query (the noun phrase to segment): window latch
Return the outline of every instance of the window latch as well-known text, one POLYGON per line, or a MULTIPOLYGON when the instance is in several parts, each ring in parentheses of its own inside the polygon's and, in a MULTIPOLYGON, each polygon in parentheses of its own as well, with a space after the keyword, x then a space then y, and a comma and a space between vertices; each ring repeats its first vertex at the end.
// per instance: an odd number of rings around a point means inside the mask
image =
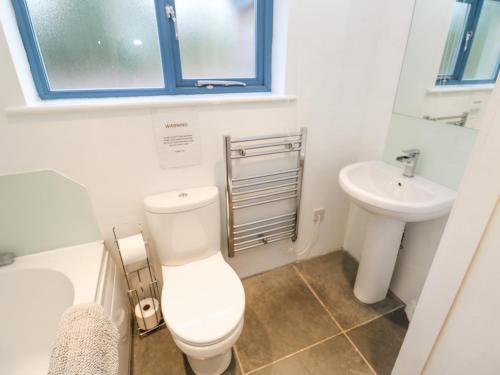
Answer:
POLYGON ((179 40, 179 37, 178 28, 176 15, 174 7, 171 5, 167 5, 165 6, 165 10, 167 17, 167 18, 171 19, 172 23, 173 23, 176 40, 179 40))
POLYGON ((245 87, 246 83, 240 81, 236 81, 214 80, 198 80, 195 84, 196 87, 205 87, 208 89, 212 89, 216 86, 222 86, 226 87, 233 86, 240 86, 245 87))
POLYGON ((470 41, 473 35, 473 31, 471 30, 466 33, 464 48, 463 50, 464 52, 467 51, 469 44, 470 41))

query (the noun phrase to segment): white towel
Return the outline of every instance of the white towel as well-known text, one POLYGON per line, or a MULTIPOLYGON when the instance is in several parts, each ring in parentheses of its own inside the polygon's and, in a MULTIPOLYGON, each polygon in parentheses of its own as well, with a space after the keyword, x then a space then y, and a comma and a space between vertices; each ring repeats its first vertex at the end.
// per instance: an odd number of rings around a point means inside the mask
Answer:
POLYGON ((51 356, 48 375, 118 375, 118 356, 119 334, 117 327, 107 317, 102 306, 95 303, 89 303, 70 307, 63 313, 56 336, 51 356))

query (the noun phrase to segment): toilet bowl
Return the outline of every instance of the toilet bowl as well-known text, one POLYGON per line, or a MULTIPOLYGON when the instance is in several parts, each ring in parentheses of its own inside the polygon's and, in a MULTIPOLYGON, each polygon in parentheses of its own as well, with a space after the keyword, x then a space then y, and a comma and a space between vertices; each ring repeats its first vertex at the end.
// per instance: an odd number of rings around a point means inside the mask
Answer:
POLYGON ((194 372, 199 375, 221 374, 227 369, 231 361, 232 356, 231 347, 235 344, 241 333, 243 326, 243 318, 236 330, 228 337, 222 341, 203 347, 191 345, 182 341, 178 338, 174 336, 174 341, 181 351, 186 354, 186 356, 194 372))
POLYGON ((179 349, 185 353, 194 372, 199 375, 217 375, 223 373, 231 362, 232 348, 241 334, 244 322, 245 296, 241 281, 235 272, 224 259, 220 251, 220 212, 217 187, 206 187, 165 193, 145 198, 144 203, 147 221, 153 243, 162 266, 163 286, 161 297, 161 306, 167 327, 179 349))
POLYGON ((208 258, 180 266, 162 267, 163 281, 162 300, 161 304, 167 326, 176 344, 186 355, 191 366, 196 374, 210 375, 222 373, 229 365, 231 358, 231 349, 237 340, 242 330, 245 301, 244 291, 240 280, 234 271, 224 260, 220 252, 208 258))

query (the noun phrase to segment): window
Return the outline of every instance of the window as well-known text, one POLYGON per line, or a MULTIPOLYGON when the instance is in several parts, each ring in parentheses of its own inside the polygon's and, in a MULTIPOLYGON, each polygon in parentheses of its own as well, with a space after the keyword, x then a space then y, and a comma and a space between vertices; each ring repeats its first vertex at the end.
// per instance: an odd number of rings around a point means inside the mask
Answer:
POLYGON ((450 29, 438 74, 436 84, 440 85, 449 84, 464 84, 495 83, 500 67, 500 0, 457 0, 454 7, 450 29))
POLYGON ((187 94, 271 91, 272 0, 175 0, 43 0, 12 0, 20 32, 27 54, 36 87, 41 99, 187 94))

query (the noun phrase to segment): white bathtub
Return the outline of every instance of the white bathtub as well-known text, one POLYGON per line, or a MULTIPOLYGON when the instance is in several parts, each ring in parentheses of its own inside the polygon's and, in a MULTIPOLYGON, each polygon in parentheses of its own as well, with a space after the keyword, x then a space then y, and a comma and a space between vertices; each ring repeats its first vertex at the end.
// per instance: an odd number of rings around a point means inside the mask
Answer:
POLYGON ((35 375, 47 373, 51 349, 60 317, 65 309, 74 304, 96 301, 106 306, 109 314, 113 315, 112 308, 113 291, 108 290, 115 285, 115 267, 110 267, 110 258, 101 241, 87 244, 54 250, 16 258, 12 265, 0 267, 0 374, 17 375, 35 375), (109 270, 113 271, 111 277, 113 281, 109 281, 109 270))

